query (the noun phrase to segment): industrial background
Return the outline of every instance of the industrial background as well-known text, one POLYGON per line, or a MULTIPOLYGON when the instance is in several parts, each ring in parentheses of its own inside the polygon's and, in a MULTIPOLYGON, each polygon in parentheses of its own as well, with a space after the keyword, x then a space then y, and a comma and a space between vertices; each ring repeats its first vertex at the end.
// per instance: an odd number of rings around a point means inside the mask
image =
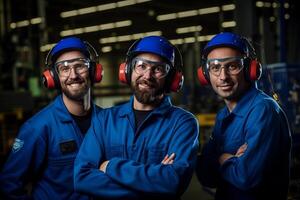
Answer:
MULTIPOLYGON (((119 64, 123 62, 128 48, 136 39, 148 35, 161 35, 165 37, 178 47, 182 54, 184 65, 183 69, 185 80, 183 89, 178 94, 172 94, 174 104, 182 107, 194 113, 200 122, 201 136, 199 140, 203 145, 211 131, 216 113, 224 104, 212 91, 209 87, 200 87, 195 73, 197 68, 200 64, 201 50, 209 39, 221 31, 231 31, 245 35, 253 41, 259 58, 263 66, 263 78, 258 82, 259 88, 271 95, 275 92, 279 95, 279 99, 282 106, 287 113, 292 129, 293 141, 291 179, 289 199, 300 199, 300 47, 299 0, 265 0, 261 1, 247 0, 191 0, 187 1, 177 0, 49 0, 0 0, 0 154, 0 168, 8 153, 12 143, 22 123, 52 100, 57 91, 48 91, 42 84, 41 79, 42 72, 45 68, 45 58, 49 50, 63 37, 74 35, 90 42, 100 54, 100 62, 104 67, 105 72, 103 81, 95 85, 93 91, 95 103, 103 107, 109 107, 129 99, 130 89, 118 82, 118 72, 119 64)), ((193 177, 191 184, 182 199, 197 199, 208 200, 213 199, 213 190, 208 190, 200 185, 196 177, 193 177)))

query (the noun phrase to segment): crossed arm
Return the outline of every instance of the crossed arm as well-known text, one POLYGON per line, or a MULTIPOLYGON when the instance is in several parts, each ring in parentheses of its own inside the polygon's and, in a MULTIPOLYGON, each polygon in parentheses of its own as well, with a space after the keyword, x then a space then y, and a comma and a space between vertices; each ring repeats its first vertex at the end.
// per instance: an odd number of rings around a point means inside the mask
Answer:
POLYGON ((218 160, 221 165, 226 161, 231 158, 234 157, 239 157, 243 155, 246 150, 248 145, 246 144, 248 143, 244 143, 243 145, 239 147, 239 148, 235 154, 225 153, 221 154, 221 155, 218 160))
MULTIPOLYGON (((175 153, 172 153, 169 157, 168 153, 161 162, 161 163, 165 165, 172 164, 173 164, 175 157, 175 153)), ((100 165, 99 170, 105 173, 106 172, 106 168, 109 162, 109 160, 108 160, 106 161, 105 161, 100 165)))

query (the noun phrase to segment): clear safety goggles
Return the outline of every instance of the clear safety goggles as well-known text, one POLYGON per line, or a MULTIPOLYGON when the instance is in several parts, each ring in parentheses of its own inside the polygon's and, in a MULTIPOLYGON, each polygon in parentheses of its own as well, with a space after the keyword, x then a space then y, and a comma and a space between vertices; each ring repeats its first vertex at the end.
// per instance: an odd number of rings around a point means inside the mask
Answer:
POLYGON ((215 76, 220 76, 222 68, 224 68, 225 72, 231 75, 237 75, 243 69, 244 65, 244 58, 242 57, 227 57, 229 58, 215 59, 208 59, 206 62, 206 68, 210 74, 214 75, 215 76))
POLYGON ((56 63, 55 64, 55 68, 59 76, 67 77, 70 75, 72 68, 74 69, 75 73, 80 74, 87 72, 90 66, 90 61, 89 59, 81 58, 75 58, 77 59, 66 60, 60 61, 56 63))
POLYGON ((142 75, 144 75, 149 69, 152 75, 152 76, 158 79, 165 77, 169 73, 171 66, 168 64, 164 62, 156 62, 145 59, 138 57, 137 57, 132 60, 133 71, 134 70, 137 74, 142 75))

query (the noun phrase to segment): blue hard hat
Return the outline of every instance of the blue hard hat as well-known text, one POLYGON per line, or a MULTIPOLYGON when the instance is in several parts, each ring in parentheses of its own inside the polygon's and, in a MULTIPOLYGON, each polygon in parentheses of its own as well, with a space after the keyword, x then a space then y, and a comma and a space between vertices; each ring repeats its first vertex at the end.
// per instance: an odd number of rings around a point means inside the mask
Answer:
POLYGON ((203 56, 205 56, 205 57, 214 49, 220 47, 230 47, 236 49, 242 53, 244 54, 248 54, 248 48, 246 43, 242 36, 229 32, 221 32, 212 38, 203 49, 203 56))
POLYGON ((54 62, 58 57, 58 56, 67 51, 76 50, 80 51, 81 52, 86 56, 89 57, 90 55, 89 50, 88 52, 87 46, 82 40, 76 37, 69 37, 61 40, 54 46, 50 53, 51 61, 54 62))
POLYGON ((162 57, 163 58, 167 61, 173 66, 174 66, 175 54, 175 49, 173 45, 166 39, 164 37, 158 36, 147 36, 137 41, 138 43, 134 45, 132 50, 130 50, 129 55, 131 57, 136 55, 140 53, 152 53, 162 57))

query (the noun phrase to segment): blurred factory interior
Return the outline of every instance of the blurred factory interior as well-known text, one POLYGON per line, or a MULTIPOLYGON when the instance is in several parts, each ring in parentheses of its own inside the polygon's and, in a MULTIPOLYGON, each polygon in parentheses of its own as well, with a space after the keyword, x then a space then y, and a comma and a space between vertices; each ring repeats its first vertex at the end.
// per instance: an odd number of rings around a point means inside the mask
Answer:
MULTIPOLYGON (((195 73, 197 68, 200 64, 201 50, 209 39, 221 31, 231 31, 245 35, 253 41, 259 58, 263 66, 263 78, 258 82, 259 88, 271 95, 275 92, 279 95, 281 103, 289 118, 293 134, 293 150, 290 193, 290 199, 300 199, 300 48, 300 44, 299 1, 295 0, 264 0, 260 1, 248 0, 192 0, 188 1, 172 0, 100 0, 0 0, 0 7, 0 156, 2 165, 21 124, 53 99, 57 91, 51 91, 42 86, 41 75, 45 67, 45 58, 48 52, 61 38, 74 35, 90 42, 96 49, 100 56, 100 62, 104 67, 104 78, 102 82, 94 86, 93 93, 95 102, 101 107, 109 107, 128 100, 131 92, 128 87, 118 82, 118 72, 119 64, 123 62, 128 48, 136 39, 148 35, 161 35, 165 37, 178 47, 182 54, 184 65, 183 71, 185 78, 184 86, 180 92, 172 95, 174 104, 191 111, 199 119, 201 135, 199 139, 202 145, 211 132, 216 112, 225 105, 212 91, 209 87, 200 87, 195 73)), ((183 199, 213 199, 212 191, 208 191, 199 184, 195 176, 183 199)))

